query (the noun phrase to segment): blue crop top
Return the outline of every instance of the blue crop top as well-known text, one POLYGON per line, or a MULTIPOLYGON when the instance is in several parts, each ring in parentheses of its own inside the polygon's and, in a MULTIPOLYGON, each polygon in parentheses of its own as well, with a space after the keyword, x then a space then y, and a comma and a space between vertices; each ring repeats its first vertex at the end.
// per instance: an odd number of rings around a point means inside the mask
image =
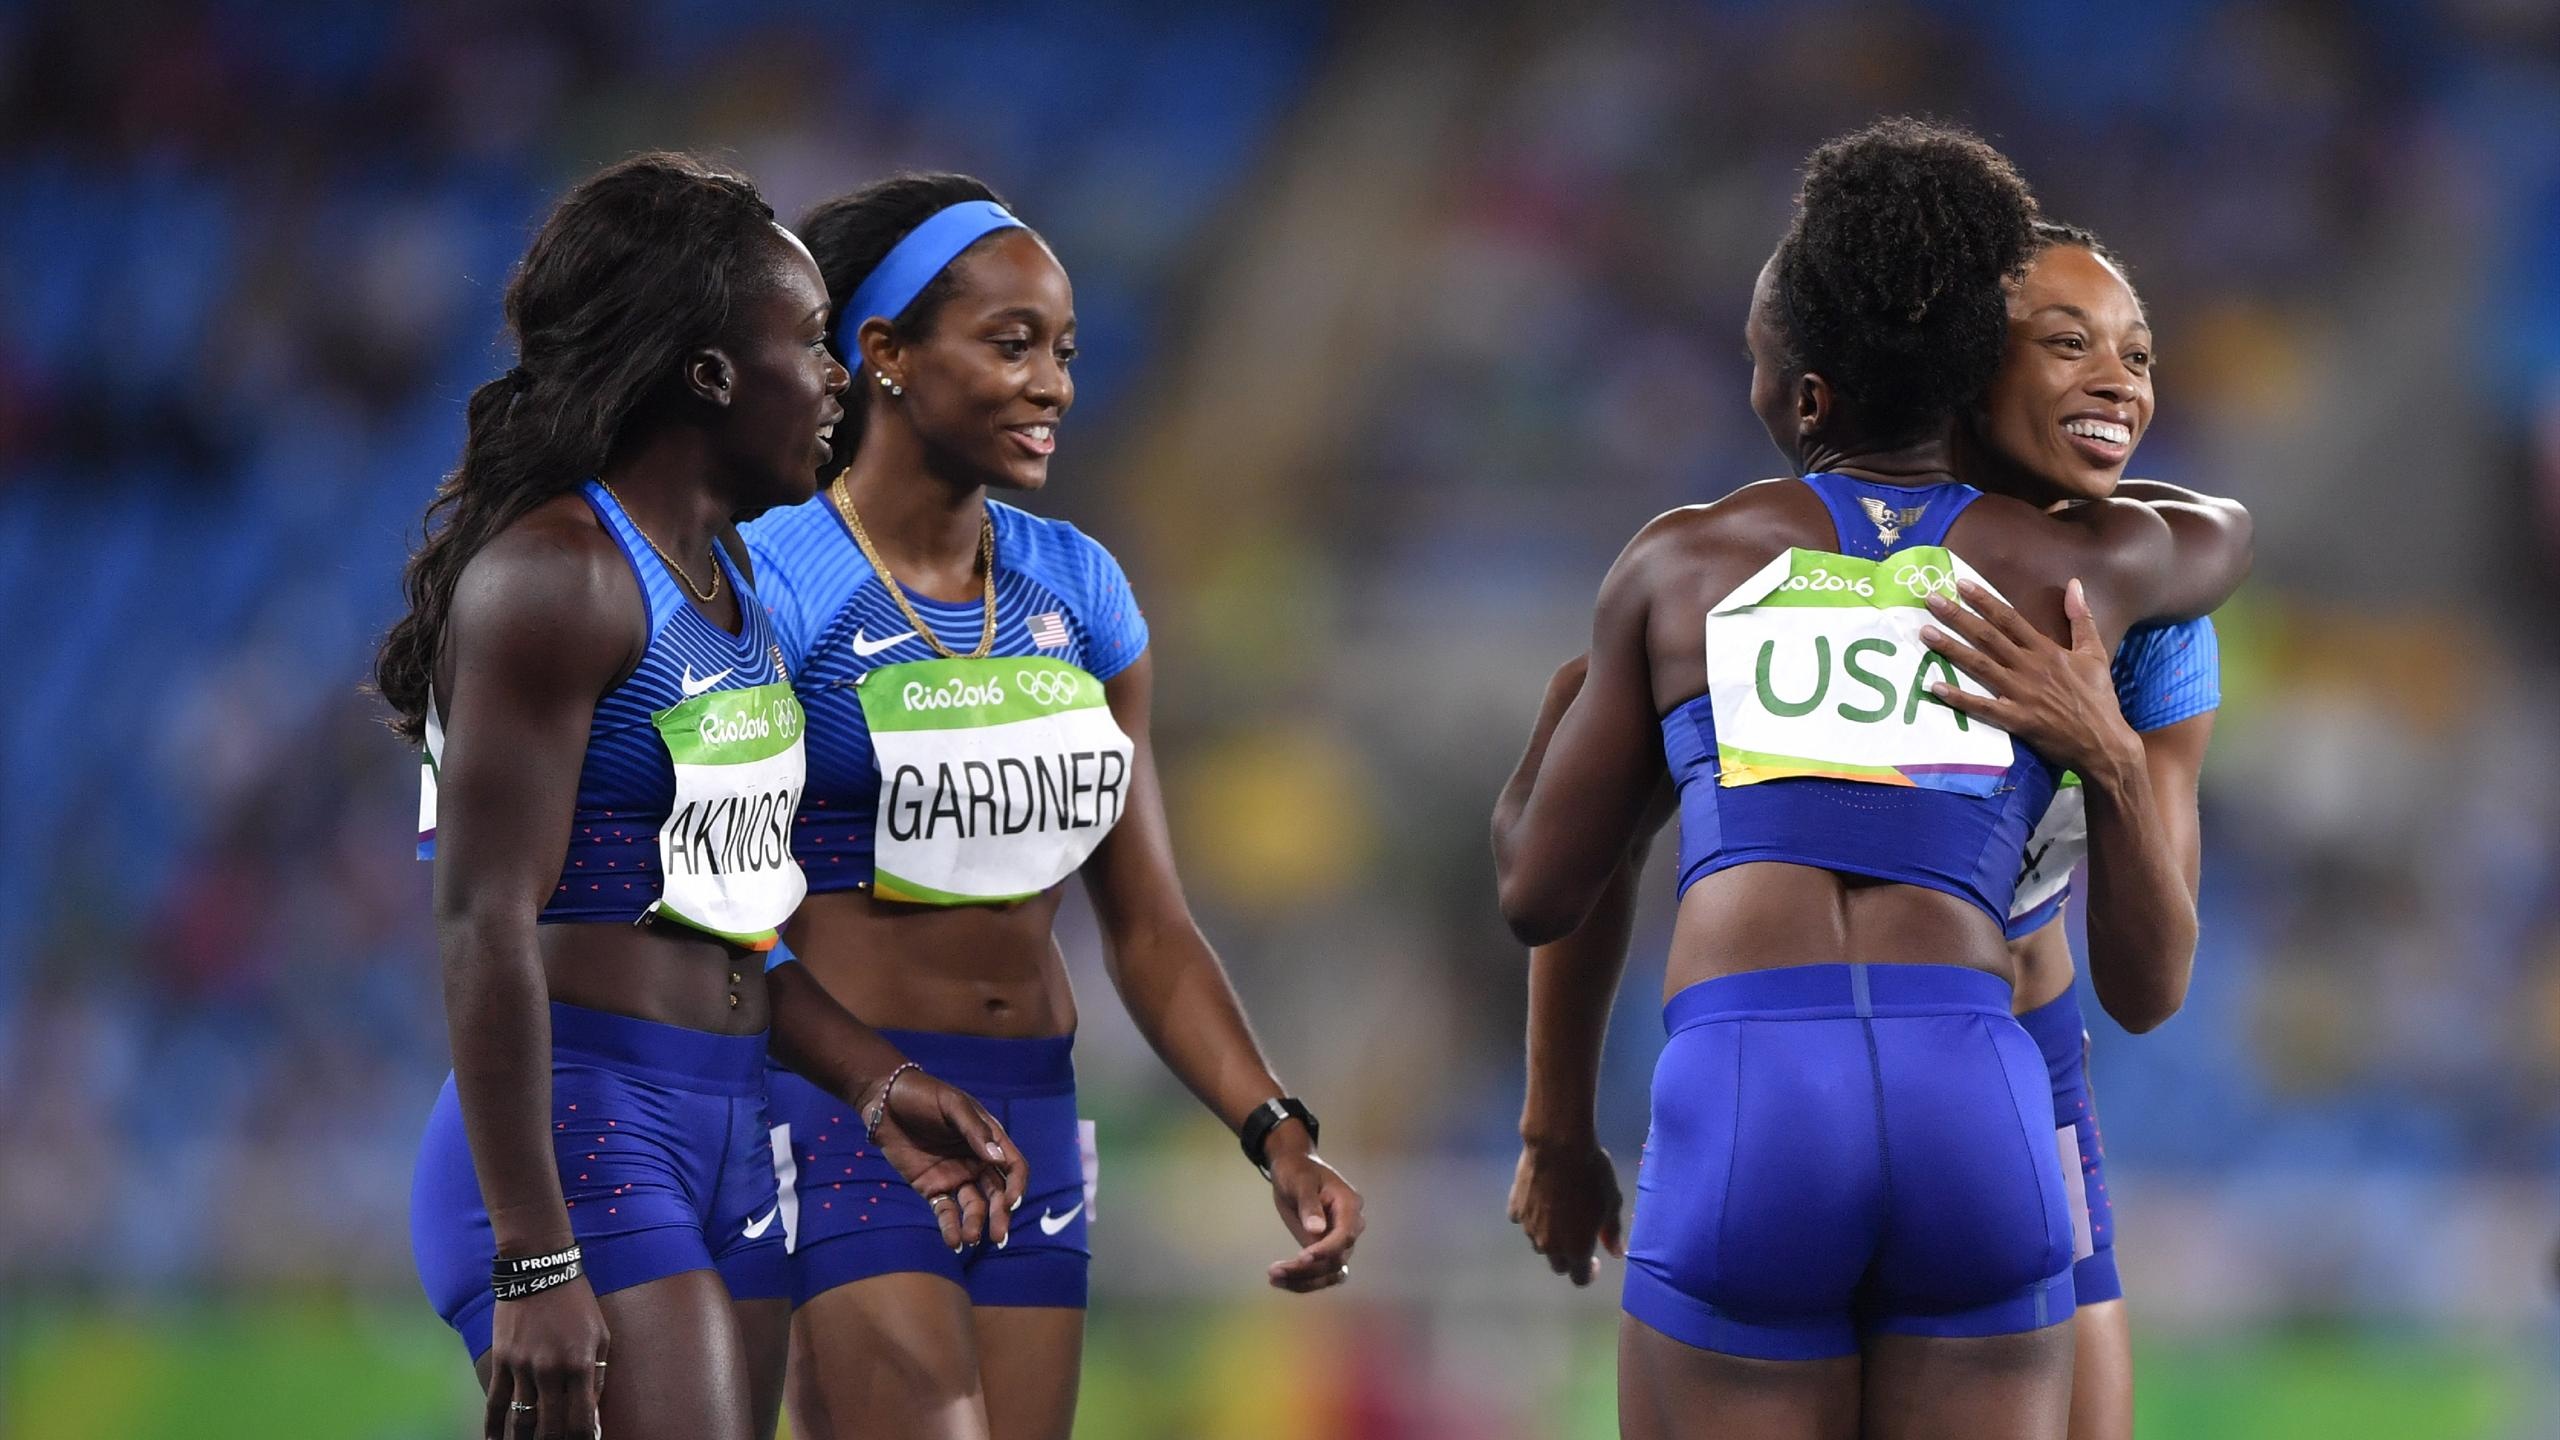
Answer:
MULTIPOLYGON (((769 608, 808 721, 807 786, 792 838, 813 894, 870 885, 881 784, 867 721, 854 687, 863 675, 884 665, 934 659, 865 558, 825 491, 807 503, 767 513, 743 528, 757 569, 759 593, 769 608)), ((995 530, 997 627, 991 656, 1056 658, 1106 682, 1131 665, 1147 647, 1148 628, 1123 571, 1107 550, 1075 527, 990 500, 986 505, 995 530)), ((908 590, 907 600, 950 649, 965 656, 978 645, 984 618, 980 601, 944 602, 908 590)))
MULTIPOLYGON (((1661 718, 1666 758, 1680 798, 1680 892, 1710 873, 1749 862, 1785 862, 1934 889, 1966 899, 2000 921, 2008 909, 2026 839, 2053 794, 2058 772, 2022 745, 1983 795, 1960 789, 1801 777, 1723 788, 1711 696, 1701 693, 1661 718)), ((1840 553, 1874 561, 1909 547, 1942 544, 1951 524, 1981 493, 1960 483, 1914 489, 1870 484, 1834 473, 1802 477, 1831 512, 1840 553)))
MULTIPOLYGON (((562 876, 538 918, 540 923, 607 923, 636 921, 661 895, 659 835, 670 816, 676 792, 674 761, 653 717, 695 696, 787 680, 772 622, 720 545, 716 557, 728 584, 738 587, 744 624, 735 636, 722 628, 682 592, 630 518, 599 483, 589 480, 581 491, 630 564, 645 596, 650 638, 634 671, 597 701, 580 773, 562 876)), ((422 825, 419 858, 433 858, 434 831, 422 825)), ((441 756, 441 729, 430 732, 430 764, 441 756)))

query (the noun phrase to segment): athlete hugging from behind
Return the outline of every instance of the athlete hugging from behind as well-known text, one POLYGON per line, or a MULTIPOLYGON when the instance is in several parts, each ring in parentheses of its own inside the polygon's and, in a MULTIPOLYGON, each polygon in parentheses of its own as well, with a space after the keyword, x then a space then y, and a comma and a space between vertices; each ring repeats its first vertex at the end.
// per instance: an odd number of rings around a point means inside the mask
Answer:
POLYGON ((1627 1271, 1620 1354, 1621 1426, 1629 1436, 2063 1436, 2070 1411, 2075 1247, 2043 1056, 2011 1016, 2019 967, 2004 934, 2027 838, 2063 767, 1974 713, 1997 705, 1931 641, 1973 627, 1938 607, 1957 594, 2044 642, 2106 649, 2139 620, 2198 616, 2218 604, 2245 571, 2245 536, 2113 499, 2056 512, 1966 483, 1958 432, 2003 361, 2011 288, 2037 249, 2035 206, 2007 161, 1962 131, 1893 120, 1824 146, 1811 159, 1796 221, 1761 276, 1746 324, 1755 411, 1797 474, 1657 518, 1631 543, 1602 587, 1587 675, 1563 671, 1495 818, 1505 917, 1541 954, 1533 985, 1532 1105, 1518 1202, 1555 1263, 1587 1274, 1596 1212, 1616 1205, 1606 1157, 1588 1142, 1588 1079, 1623 954, 1632 850, 1670 812, 1680 814, 1681 900, 1666 971, 1666 1030, 1627 1271), (1562 1158, 1578 1183, 1546 1187, 1536 1172, 1562 1158), (1587 925, 1586 945, 1551 945, 1587 925))
POLYGON ((787 932, 798 961, 775 970, 777 986, 818 988, 884 1031, 898 1047, 996 1110, 1029 1158, 1031 1187, 1008 1242, 948 1246, 934 1221, 945 1200, 886 1184, 879 1157, 835 1098, 777 1070, 770 1090, 796 1309, 789 1395, 795 1434, 814 1440, 874 1435, 1064 1439, 1074 1423, 1097 1187, 1095 1138, 1078 1119, 1071 1052, 1078 1010, 1052 929, 1066 879, 1080 875, 1097 917, 1112 982, 1148 1042, 1262 1167, 1296 1251, 1269 1268, 1271 1284, 1298 1291, 1340 1284, 1363 1223, 1358 1193, 1315 1154, 1316 1116, 1276 1080, 1181 892, 1150 744, 1152 665, 1146 623, 1116 559, 1080 530, 995 499, 1042 489, 1074 396, 1075 311, 1067 274, 1046 243, 978 180, 932 173, 898 176, 818 206, 802 224, 832 295, 831 334, 856 381, 820 495, 747 526, 761 584, 809 721, 808 789, 793 838, 812 893, 787 932))
MULTIPOLYGON (((2111 660, 2084 629, 2069 649, 2013 623, 1998 631, 1956 609, 1944 617, 1972 640, 1932 643, 2012 708, 1986 714, 2037 750, 2073 766, 2028 843, 2006 929, 2017 973, 2012 1007, 2045 1056, 2074 1229, 2076 1301, 2071 1440, 2126 1440, 2132 1430, 2131 1349, 2082 1020, 2061 913, 2081 858, 2090 862, 2089 950, 2100 999, 2121 1026, 2138 1033, 2159 1024, 2182 1003, 2196 938, 2194 895, 2201 873, 2196 787, 2220 697, 2217 638, 2210 618, 2133 626, 2111 660)), ((2086 229, 2040 220, 2034 257, 2010 298, 2008 347, 1997 377, 1958 435, 1958 471, 1987 489, 2051 507, 2116 496, 2146 500, 2179 530, 2247 552, 2249 517, 2236 505, 2157 483, 2121 479, 2155 412, 2153 335, 2121 263, 2086 229)), ((1623 1255, 1622 1200, 1614 1170, 1592 1127, 1606 1010, 1573 1001, 1607 993, 1623 963, 1649 826, 1589 918, 1573 934, 1533 952, 1530 1086, 1510 1213, 1555 1271, 1588 1284, 1599 1249, 1623 1255), (1573 977, 1607 976, 1597 991, 1573 977)), ((1561 671, 1548 703, 1551 717, 1581 683, 1582 660, 1561 671)), ((1969 691, 1945 693, 1952 705, 1976 706, 1969 691)), ((2007 609, 1987 595, 1977 601, 1987 616, 2007 609)))

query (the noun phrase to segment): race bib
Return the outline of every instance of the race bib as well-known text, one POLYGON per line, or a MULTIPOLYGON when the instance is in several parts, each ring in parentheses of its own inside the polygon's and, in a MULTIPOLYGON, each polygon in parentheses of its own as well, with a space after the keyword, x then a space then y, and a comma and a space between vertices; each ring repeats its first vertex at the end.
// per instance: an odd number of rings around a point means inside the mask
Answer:
POLYGON ((1080 668, 1047 657, 950 658, 890 665, 866 674, 857 684, 881 779, 874 851, 874 893, 884 899, 935 905, 1008 903, 1039 894, 1077 870, 1126 808, 1134 748, 1108 710, 1103 683, 1080 668))
POLYGON ((671 812, 659 835, 662 892, 648 912, 757 951, 771 948, 778 928, 805 895, 805 878, 790 849, 790 826, 805 781, 804 714, 788 683, 772 683, 699 695, 652 715, 673 762, 675 793, 671 812))
POLYGON ((1798 548, 1777 557, 1710 610, 1705 625, 1710 694, 1723 787, 1809 777, 1993 794, 2016 755, 2008 733, 1953 709, 1928 693, 1929 683, 1947 683, 1977 695, 1989 693, 1920 642, 1929 593, 1953 594, 1958 578, 1985 584, 1978 572, 1943 547, 1914 547, 1875 561, 1798 548))
POLYGON ((2028 841, 2009 917, 2012 921, 2025 916, 2063 890, 2088 849, 2088 832, 2084 790, 2077 775, 2066 771, 2046 811, 2028 841))

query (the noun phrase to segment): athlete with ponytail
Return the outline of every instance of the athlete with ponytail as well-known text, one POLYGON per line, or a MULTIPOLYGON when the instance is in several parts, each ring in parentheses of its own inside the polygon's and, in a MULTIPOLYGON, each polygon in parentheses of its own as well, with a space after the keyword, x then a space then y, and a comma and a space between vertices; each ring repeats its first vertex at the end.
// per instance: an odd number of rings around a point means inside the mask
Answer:
POLYGON ((903 174, 819 206, 802 225, 834 297, 833 337, 856 382, 819 498, 759 519, 746 532, 810 724, 808 790, 793 837, 812 892, 787 936, 804 969, 909 1054, 998 1110, 1029 1157, 1032 1183, 1009 1239, 952 1248, 938 1238, 925 1201, 881 1183, 879 1157, 833 1098, 778 1072, 771 1091, 796 1299, 790 1390, 794 1434, 812 1440, 874 1435, 1066 1437, 1074 1421, 1095 1197, 1091 1137, 1078 1125, 1070 1051, 1078 1012, 1052 928, 1066 878, 1081 875, 1100 925, 1110 977, 1144 1036, 1265 1172, 1296 1252, 1268 1269, 1272 1285, 1303 1292, 1341 1283, 1363 1223, 1358 1193, 1316 1155, 1316 1116, 1276 1079, 1181 893, 1151 748, 1149 632, 1118 563, 1084 533, 994 499, 1042 489, 1074 394, 1075 313, 1067 275, 1048 246, 973 178, 903 174))
MULTIPOLYGON (((2028 631, 2057 639, 2089 626, 2105 648, 2139 619, 2203 614, 2239 581, 2246 549, 2135 504, 2105 500, 2057 514, 1959 481, 1956 430, 2002 362, 2009 287, 2036 249, 2034 203, 2005 159, 1962 131, 1892 120, 1821 147, 1810 162, 1797 217, 1757 284, 1744 337, 1754 358, 1753 407, 1797 474, 1654 520, 1623 553, 1601 590, 1586 678, 1505 789, 1494 829, 1503 910, 1522 940, 1540 946, 1574 931, 1624 876, 1631 843, 1666 800, 1681 815, 1681 898, 1665 980, 1667 1030, 1630 1247, 1620 1351, 1621 1429, 1633 1437, 2063 1436, 2071 1390, 2072 1237, 2041 1055, 2010 1014, 2015 969, 2003 936, 2024 843, 2059 779, 2059 766, 1948 702, 1971 683, 1926 645, 1936 598, 1997 592, 2028 631)), ((1547 979, 1566 1009, 1604 1008, 1615 965, 1547 979)))
POLYGON ((802 710, 735 543, 734 518, 807 498, 848 378, 826 346, 826 296, 816 265, 747 181, 681 155, 648 154, 608 168, 572 189, 546 221, 506 291, 506 318, 522 363, 472 394, 463 457, 429 506, 429 534, 404 577, 410 610, 383 641, 376 678, 400 734, 425 746, 428 785, 421 840, 435 858, 435 909, 455 1067, 431 1115, 413 1181, 412 1246, 428 1296, 463 1338, 486 1390, 485 1435, 743 1440, 771 1433, 779 1388, 787 1292, 762 1100, 769 1052, 835 1094, 907 1182, 960 1201, 942 1211, 951 1244, 1002 1237, 1024 1170, 1001 1126, 971 1099, 923 1073, 788 966, 769 985, 761 956, 805 889, 785 837, 803 781, 802 710))

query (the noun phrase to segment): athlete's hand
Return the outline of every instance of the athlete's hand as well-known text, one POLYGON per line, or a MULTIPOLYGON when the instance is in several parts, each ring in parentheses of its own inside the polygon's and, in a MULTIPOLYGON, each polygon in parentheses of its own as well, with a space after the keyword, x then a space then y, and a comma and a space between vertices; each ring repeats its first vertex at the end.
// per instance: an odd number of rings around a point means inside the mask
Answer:
POLYGON ((998 1121, 966 1093, 915 1069, 896 1076, 876 1138, 884 1157, 927 1200, 940 1226, 943 1242, 956 1250, 984 1240, 1001 1246, 1009 1240, 1010 1216, 1024 1192, 1028 1166, 998 1121))
POLYGON ((588 1280, 582 1276, 524 1298, 494 1304, 491 1371, 484 1415, 484 1440, 589 1440, 598 1433, 598 1415, 609 1342, 603 1314, 588 1280))
POLYGON ((2055 644, 1989 590, 1971 581, 1958 582, 1965 606, 1936 593, 1928 599, 1929 610, 1942 627, 1923 628, 1922 641, 1992 693, 1986 698, 1942 682, 1931 683, 1929 693, 1959 712, 1991 722, 2051 761, 2089 776, 2108 763, 2140 762, 2140 738, 2122 718, 2109 661, 2079 581, 2066 586, 2063 604, 2072 639, 2068 648, 2055 644))
POLYGON ((1595 1274, 1598 1248, 1605 1246, 1610 1254, 1623 1258, 1626 1253, 1622 1223, 1623 1197, 1610 1154, 1593 1140, 1576 1143, 1524 1142, 1509 1197, 1508 1219, 1522 1228, 1534 1251, 1544 1257, 1554 1272, 1569 1276, 1576 1286, 1589 1286, 1595 1274))
POLYGON ((1346 1179, 1314 1153, 1301 1125, 1282 1124, 1267 1143, 1274 1206, 1301 1250, 1293 1257, 1272 1264, 1266 1273, 1272 1286, 1300 1294, 1343 1284, 1349 1276, 1349 1256, 1365 1226, 1362 1198, 1346 1179))

